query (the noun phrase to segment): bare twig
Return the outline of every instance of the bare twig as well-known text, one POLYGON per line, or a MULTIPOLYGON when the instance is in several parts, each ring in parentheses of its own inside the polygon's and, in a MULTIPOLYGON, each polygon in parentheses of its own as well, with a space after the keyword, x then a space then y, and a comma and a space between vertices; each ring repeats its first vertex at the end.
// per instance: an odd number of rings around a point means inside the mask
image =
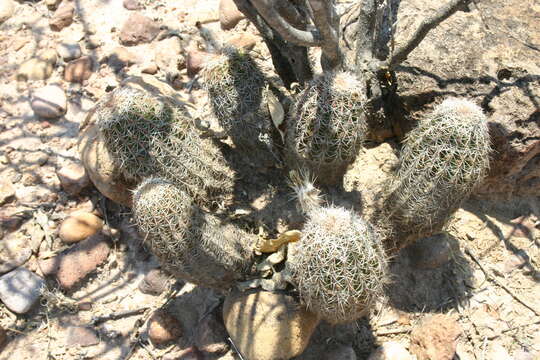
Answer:
POLYGON ((501 331, 501 333, 488 337, 488 340, 493 340, 499 337, 503 334, 516 330, 517 330, 531 326, 540 324, 540 320, 537 321, 525 324, 515 326, 501 331))
POLYGON ((535 315, 540 316, 540 312, 519 297, 509 288, 490 274, 484 267, 472 252, 469 248, 465 247, 465 252, 480 268, 488 280, 490 280, 503 289, 517 301, 527 308, 532 311, 535 315))
POLYGON ((339 21, 332 1, 324 0, 308 0, 313 16, 313 21, 320 33, 322 40, 321 47, 323 54, 323 69, 326 67, 332 69, 336 67, 341 63, 342 55, 339 46, 339 21))
POLYGON ((361 72, 366 71, 372 61, 373 57, 374 43, 373 45, 374 37, 374 30, 376 18, 376 12, 377 8, 376 4, 376 0, 365 0, 362 4, 359 10, 357 26, 356 55, 356 59, 357 69, 361 72))
POLYGON ((315 31, 310 31, 300 30, 294 27, 285 20, 278 12, 273 5, 270 0, 252 0, 253 5, 268 24, 282 36, 285 40, 298 45, 310 47, 311 46, 319 46, 321 43, 318 33, 315 31))
POLYGON ((430 31, 438 26, 442 22, 458 11, 461 10, 467 10, 467 7, 473 0, 452 0, 441 8, 433 15, 422 20, 420 25, 413 34, 411 38, 403 45, 399 47, 390 59, 389 66, 394 66, 404 61, 413 50, 417 47, 430 31))
POLYGON ((92 325, 97 325, 104 322, 111 320, 116 320, 121 318, 128 317, 141 314, 145 312, 148 308, 149 307, 143 307, 145 308, 140 308, 138 309, 118 312, 98 317, 93 317, 90 323, 92 325))
POLYGON ((378 331, 377 330, 376 335, 381 336, 392 335, 399 334, 408 333, 412 330, 409 328, 405 328, 407 329, 398 329, 383 331, 378 331))

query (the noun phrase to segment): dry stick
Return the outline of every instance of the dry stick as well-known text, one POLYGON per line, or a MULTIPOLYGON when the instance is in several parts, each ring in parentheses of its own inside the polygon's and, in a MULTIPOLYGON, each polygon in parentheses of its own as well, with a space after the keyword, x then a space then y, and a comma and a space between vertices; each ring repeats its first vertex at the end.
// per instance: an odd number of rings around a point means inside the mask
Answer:
POLYGON ((308 4, 309 4, 313 14, 313 21, 316 27, 319 31, 322 38, 321 48, 324 56, 326 57, 330 68, 335 68, 341 61, 342 55, 339 46, 339 21, 335 12, 334 4, 326 0, 308 0, 308 4))
POLYGON ((285 40, 297 45, 306 46, 318 46, 322 44, 316 31, 306 31, 297 29, 287 22, 276 10, 270 0, 252 0, 251 2, 258 12, 270 26, 278 32, 285 40))
POLYGON ((421 24, 408 41, 404 45, 399 47, 388 62, 390 66, 394 66, 404 61, 411 52, 417 47, 430 31, 438 26, 442 22, 458 11, 466 9, 466 7, 474 0, 453 0, 441 8, 433 15, 422 20, 421 24))
POLYGON ((490 337, 488 337, 488 340, 493 340, 508 332, 516 330, 530 326, 540 324, 540 320, 538 320, 538 321, 526 324, 524 324, 516 326, 503 330, 502 330, 500 334, 494 335, 490 337))
POLYGON ((378 331, 377 330, 376 335, 380 336, 391 335, 397 334, 408 333, 412 330, 410 329, 394 329, 396 330, 380 331, 380 332, 378 331))
POLYGON ((141 314, 145 312, 145 311, 150 308, 147 307, 139 308, 139 309, 123 311, 114 313, 110 313, 110 314, 98 317, 93 317, 90 323, 92 325, 97 325, 104 322, 111 320, 116 320, 121 318, 128 317, 141 314))
POLYGON ((465 247, 465 252, 480 268, 488 280, 493 282, 503 289, 509 294, 517 301, 527 308, 532 311, 535 315, 540 316, 540 312, 519 297, 510 289, 500 281, 493 277, 491 275, 483 266, 471 251, 468 247, 465 247))

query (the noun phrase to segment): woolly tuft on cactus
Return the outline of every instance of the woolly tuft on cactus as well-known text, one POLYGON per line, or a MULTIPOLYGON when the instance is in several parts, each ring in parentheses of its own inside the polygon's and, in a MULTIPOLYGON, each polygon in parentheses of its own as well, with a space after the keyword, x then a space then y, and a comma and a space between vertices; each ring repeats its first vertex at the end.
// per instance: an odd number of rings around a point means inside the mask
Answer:
POLYGON ((144 91, 127 88, 121 88, 112 94, 110 98, 99 106, 97 111, 98 125, 108 148, 117 164, 127 178, 136 181, 148 176, 160 176, 178 185, 196 199, 200 203, 207 205, 216 195, 228 194, 232 192, 234 177, 219 149, 209 140, 203 140, 192 126, 192 122, 187 112, 167 97, 153 95, 144 91))
POLYGON ((136 222, 140 231, 144 234, 151 250, 159 259, 163 267, 175 276, 200 285, 213 288, 226 289, 233 285, 235 281, 243 279, 250 271, 253 255, 252 248, 256 240, 256 236, 245 232, 231 224, 222 223, 217 217, 206 213, 193 203, 191 197, 172 183, 156 178, 146 179, 137 189, 134 198, 134 213, 136 222))
POLYGON ((398 249, 419 238, 423 238, 441 230, 451 215, 469 195, 476 185, 480 183, 487 173, 489 167, 490 143, 486 118, 481 109, 473 103, 467 100, 451 98, 438 105, 431 114, 419 121, 418 126, 407 135, 404 141, 398 169, 388 189, 388 195, 383 206, 383 222, 388 222, 392 230, 390 248, 398 249))
POLYGON ((381 241, 372 228, 361 217, 346 209, 332 206, 318 208, 309 212, 309 218, 302 231, 302 237, 300 241, 291 245, 287 262, 287 267, 292 277, 292 281, 298 290, 301 298, 309 309, 330 323, 341 323, 353 321, 363 316, 369 309, 374 300, 381 295, 386 280, 387 262, 381 241))
POLYGON ((314 80, 299 94, 293 107, 287 125, 286 140, 288 163, 291 168, 301 168, 306 167, 317 175, 317 182, 324 184, 336 184, 341 182, 348 165, 353 162, 365 139, 367 124, 365 112, 366 101, 364 87, 353 74, 342 72, 325 75, 314 80))

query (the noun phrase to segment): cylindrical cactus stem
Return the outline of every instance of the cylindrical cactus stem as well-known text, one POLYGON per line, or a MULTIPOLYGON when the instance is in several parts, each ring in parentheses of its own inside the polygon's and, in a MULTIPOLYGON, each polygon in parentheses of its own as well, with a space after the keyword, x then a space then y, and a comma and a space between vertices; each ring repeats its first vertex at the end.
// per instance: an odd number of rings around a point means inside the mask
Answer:
POLYGON ((318 192, 305 172, 303 175, 293 174, 291 179, 301 207, 307 215, 307 220, 302 230, 302 236, 299 242, 289 244, 289 250, 286 265, 291 281, 296 287, 302 300, 309 309, 330 323, 342 323, 356 320, 367 312, 375 299, 381 295, 384 285, 387 281, 387 260, 381 239, 372 227, 358 215, 352 211, 341 207, 323 205, 318 192))
POLYGON ((255 159, 262 159, 266 156, 272 157, 272 126, 267 105, 266 94, 266 80, 263 74, 248 52, 231 48, 225 48, 222 53, 207 64, 201 73, 203 85, 209 96, 212 111, 227 135, 231 137, 234 144, 242 150, 250 150, 251 152, 245 154, 249 157, 255 159))
POLYGON ((292 108, 286 124, 287 128, 285 138, 288 164, 291 169, 307 167, 313 173, 317 175, 317 182, 323 184, 337 184, 341 182, 348 166, 354 161, 365 139, 367 128, 367 123, 365 109, 367 101, 363 84, 352 74, 344 72, 326 74, 313 80, 306 87, 298 96, 292 108))
POLYGON ((156 95, 146 91, 129 88, 120 88, 114 92, 97 108, 97 123, 109 151, 126 178, 139 182, 145 177, 159 176, 178 185, 201 205, 208 206, 215 200, 231 195, 234 185, 234 172, 228 167, 224 156, 211 140, 201 138, 193 125, 189 113, 172 99, 168 97, 156 95))
POLYGON ((490 140, 486 118, 480 107, 467 100, 450 98, 435 107, 434 111, 419 121, 417 127, 410 131, 404 140, 399 166, 388 188, 387 196, 384 202, 381 221, 389 222, 386 227, 391 229, 390 240, 388 246, 395 251, 417 239, 429 236, 442 230, 447 221, 485 176, 489 168, 490 140))
POLYGON ((150 249, 158 258, 165 269, 175 276, 203 286, 219 289, 228 289, 237 281, 243 280, 250 273, 253 260, 253 249, 256 239, 255 235, 249 234, 233 225, 221 222, 218 218, 203 211, 193 202, 190 196, 172 183, 156 178, 151 178, 144 181, 137 189, 134 196, 134 213, 137 226, 145 236, 150 249))

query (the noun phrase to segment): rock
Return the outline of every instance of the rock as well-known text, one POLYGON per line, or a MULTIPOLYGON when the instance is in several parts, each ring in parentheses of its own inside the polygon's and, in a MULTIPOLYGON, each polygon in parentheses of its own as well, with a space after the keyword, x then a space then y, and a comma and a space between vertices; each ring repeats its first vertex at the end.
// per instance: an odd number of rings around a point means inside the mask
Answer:
POLYGON ((508 352, 500 342, 491 342, 489 345, 486 358, 492 360, 512 360, 512 358, 508 352))
POLYGON ((127 67, 135 63, 136 56, 130 52, 130 51, 123 47, 116 47, 111 53, 108 58, 108 65, 113 68, 114 71, 117 72, 121 70, 125 67, 127 67))
POLYGON ((24 218, 24 213, 22 213, 20 208, 3 206, 4 207, 0 207, 0 235, 3 230, 10 231, 14 231, 18 229, 22 222, 24 218))
POLYGON ((130 10, 138 10, 140 9, 140 5, 138 1, 139 0, 123 0, 123 5, 125 9, 130 10))
POLYGON ((398 342, 391 341, 384 343, 372 353, 369 356, 368 360, 414 360, 412 356, 402 344, 398 342))
POLYGON ((151 269, 145 276, 141 281, 138 286, 140 291, 145 294, 155 295, 159 295, 165 291, 168 287, 168 282, 169 278, 164 272, 159 269, 151 269))
MULTIPOLYGON (((132 200, 132 195, 131 191, 136 185, 125 180, 121 174, 108 150, 105 145, 104 141, 99 133, 97 126, 92 125, 81 132, 79 143, 79 150, 81 154, 81 160, 91 181, 101 194, 115 202, 130 207, 132 200)), ((94 111, 91 111, 88 117, 92 117, 94 111)))
POLYGON ((95 234, 101 230, 103 226, 103 220, 91 213, 78 213, 66 218, 61 224, 59 232, 59 236, 63 242, 69 244, 79 242, 95 234))
POLYGON ((57 56, 55 50, 46 50, 38 56, 30 59, 23 63, 19 68, 17 74, 17 81, 36 80, 44 80, 50 77, 53 71, 55 65, 57 61, 57 56))
POLYGON ((48 162, 49 156, 45 151, 41 150, 35 150, 33 151, 29 151, 25 152, 24 157, 24 163, 25 167, 35 168, 36 167, 42 166, 48 162))
POLYGON ((24 205, 31 205, 39 203, 44 203, 52 201, 56 199, 57 195, 52 193, 48 188, 40 186, 35 185, 33 186, 27 186, 20 188, 16 190, 16 197, 19 202, 24 205))
POLYGON ((61 2, 63 0, 45 0, 45 3, 49 10, 55 10, 61 2))
POLYGON ((158 72, 158 67, 155 62, 151 62, 147 64, 146 64, 141 71, 142 73, 154 75, 155 74, 158 72))
POLYGON ((49 25, 52 31, 60 31, 64 28, 72 24, 73 22, 73 18, 75 9, 73 3, 70 1, 62 1, 62 2, 55 12, 52 17, 49 21, 49 25))
POLYGON ((234 1, 232 0, 220 0, 219 7, 219 17, 221 28, 224 30, 228 30, 234 28, 238 23, 238 22, 244 18, 244 15, 238 9, 234 1))
POLYGON ((229 350, 229 346, 227 342, 228 335, 226 330, 221 321, 219 321, 214 313, 210 313, 201 320, 198 325, 195 332, 195 344, 205 357, 209 355, 215 355, 215 356, 224 354, 229 350))
POLYGON ((290 296, 283 293, 262 291, 257 289, 253 289, 243 293, 233 292, 227 296, 224 304, 223 313, 225 326, 230 336, 243 355, 250 359, 264 360, 289 359, 302 353, 307 345, 311 336, 319 321, 315 315, 303 308, 290 296))
POLYGON ((119 39, 121 44, 128 46, 137 45, 143 43, 149 43, 157 36, 160 30, 159 26, 151 19, 138 13, 134 13, 125 22, 120 32, 119 39))
POLYGON ((8 179, 1 179, 0 182, 0 206, 1 206, 14 200, 15 198, 15 189, 13 186, 12 182, 8 179))
POLYGON ((186 349, 181 350, 179 353, 175 354, 175 356, 174 360, 203 360, 203 358, 199 351, 196 347, 193 346, 186 349))
POLYGON ((352 346, 341 345, 336 348, 333 349, 326 354, 325 357, 326 360, 356 360, 357 358, 356 354, 352 346))
MULTIPOLYGON (((528 60, 538 57, 538 51, 508 38, 507 34, 501 31, 494 34, 479 31, 478 13, 458 12, 431 31, 397 71, 398 91, 407 108, 417 109, 429 107, 451 94, 475 100, 489 113, 489 123, 493 149, 488 177, 475 191, 475 195, 490 199, 534 196, 540 195, 540 115, 537 100, 540 96, 540 87, 536 85, 535 77, 539 72, 538 63, 528 60)), ((490 4, 482 13, 482 22, 486 27, 511 28, 517 18, 521 25, 512 36, 522 39, 531 36, 530 30, 538 21, 538 12, 519 6, 521 2, 514 0, 490 4)), ((411 19, 407 26, 417 27, 413 20, 419 21, 432 12, 432 3, 427 1, 399 5, 400 17, 411 19)), ((403 24, 396 29, 396 34, 404 34, 395 39, 398 44, 409 32, 400 30, 403 24)), ((538 31, 534 35, 538 44, 538 31)))
POLYGON ((188 76, 193 77, 200 72, 207 62, 212 59, 215 55, 207 52, 201 51, 195 49, 191 49, 187 51, 186 62, 187 72, 188 76))
POLYGON ((81 163, 77 162, 69 162, 56 171, 57 176, 63 189, 68 193, 75 196, 77 195, 91 183, 87 175, 84 167, 81 163))
POLYGON ((15 2, 12 0, 4 0, 0 1, 0 24, 1 24, 10 18, 11 18, 14 12, 15 8, 15 2))
POLYGON ((68 62, 76 59, 82 56, 82 51, 80 45, 77 43, 61 43, 57 48, 57 52, 60 57, 66 62, 68 62))
POLYGON ((24 264, 32 256, 32 250, 25 238, 16 233, 11 233, 11 234, 4 236, 0 244, 0 274, 6 273, 24 264))
POLYGON ((239 49, 250 50, 255 46, 257 42, 262 41, 258 37, 252 34, 248 33, 243 33, 239 34, 236 34, 227 40, 227 44, 231 46, 235 47, 239 49))
POLYGON ((148 324, 148 334, 149 338, 153 343, 158 345, 165 344, 178 339, 182 334, 181 328, 180 324, 177 319, 170 314, 164 311, 156 311, 152 316, 148 324))
POLYGON ((57 258, 58 270, 56 274, 57 279, 60 285, 64 289, 70 289, 81 280, 96 269, 102 263, 107 259, 110 249, 105 236, 98 233, 79 243, 70 248, 66 253, 62 254, 57 258))
POLYGON ((93 329, 89 327, 73 326, 68 329, 66 342, 66 346, 72 347, 73 346, 80 346, 85 347, 99 344, 99 339, 97 335, 93 329))
POLYGON ((410 341, 410 352, 417 357, 418 360, 428 360, 432 359, 445 360, 451 360, 454 356, 456 350, 457 340, 462 331, 454 317, 442 314, 438 314, 429 317, 420 322, 411 332, 410 341))
POLYGON ((178 37, 174 36, 175 37, 170 37, 160 41, 156 44, 155 55, 155 60, 158 67, 162 70, 168 73, 177 72, 182 69, 186 67, 186 61, 184 56, 182 53, 182 48, 181 41, 178 37))
POLYGON ((31 107, 34 112, 37 116, 49 119, 55 119, 64 115, 67 111, 67 98, 63 89, 57 85, 48 85, 37 90, 32 94, 31 107))
POLYGON ((12 311, 19 314, 23 314, 29 311, 39 298, 40 297, 41 289, 45 284, 43 279, 27 269, 20 267, 0 277, 0 300, 12 311))
POLYGON ((66 66, 64 72, 64 80, 74 83, 83 83, 84 81, 89 79, 92 74, 93 63, 92 58, 88 56, 84 56, 79 58, 75 60, 70 61, 66 66))
POLYGON ((406 248, 406 251, 412 266, 418 269, 434 269, 442 266, 450 260, 455 249, 453 249, 449 235, 446 233, 440 233, 427 238, 420 239, 406 248))

